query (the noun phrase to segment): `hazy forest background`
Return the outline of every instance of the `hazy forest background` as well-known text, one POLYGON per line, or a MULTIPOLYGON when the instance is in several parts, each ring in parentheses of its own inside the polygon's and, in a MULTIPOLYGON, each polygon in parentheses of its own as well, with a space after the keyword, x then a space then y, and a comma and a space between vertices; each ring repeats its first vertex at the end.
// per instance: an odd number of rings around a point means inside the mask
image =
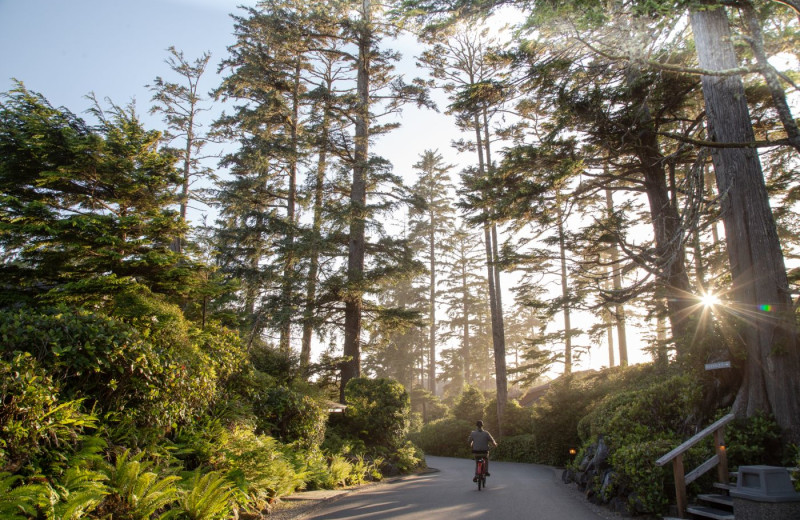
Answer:
POLYGON ((800 435, 800 354, 797 341, 798 272, 797 174, 800 139, 796 116, 800 7, 794 2, 461 2, 303 2, 268 0, 235 9, 231 40, 213 72, 211 52, 188 55, 175 46, 163 51, 167 72, 147 80, 148 101, 129 104, 90 93, 83 107, 54 106, 18 72, 0 101, 0 325, 3 373, 0 454, 0 509, 21 518, 98 516, 222 518, 234 508, 257 517, 281 496, 298 489, 354 484, 419 467, 423 452, 465 456, 464 447, 445 440, 464 437, 474 419, 484 417, 501 442, 501 458, 553 464, 569 463, 568 449, 595 446, 601 433, 611 449, 616 484, 600 494, 629 497, 634 512, 660 512, 672 497, 656 458, 722 413, 736 413, 741 450, 732 460, 795 462, 800 435), (445 135, 446 147, 409 147, 391 136, 408 131, 417 135, 445 135), (441 111, 450 128, 414 127, 421 110, 441 111), (414 71, 392 47, 414 40, 414 71), (531 406, 524 394, 554 379, 547 393, 531 406))

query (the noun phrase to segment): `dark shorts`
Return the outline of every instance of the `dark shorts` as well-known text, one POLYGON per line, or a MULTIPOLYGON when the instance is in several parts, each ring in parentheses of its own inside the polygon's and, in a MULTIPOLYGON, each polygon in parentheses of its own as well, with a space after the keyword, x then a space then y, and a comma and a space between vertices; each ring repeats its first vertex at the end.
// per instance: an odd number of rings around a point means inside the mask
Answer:
POLYGON ((488 451, 484 451, 472 450, 473 455, 476 459, 479 458, 488 458, 488 451))

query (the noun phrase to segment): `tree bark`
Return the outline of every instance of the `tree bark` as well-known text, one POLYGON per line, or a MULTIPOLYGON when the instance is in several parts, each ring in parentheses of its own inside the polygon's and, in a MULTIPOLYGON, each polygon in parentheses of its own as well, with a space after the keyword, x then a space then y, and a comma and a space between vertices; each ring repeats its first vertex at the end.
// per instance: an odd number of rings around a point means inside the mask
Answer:
MULTIPOLYGON (((614 320, 616 325, 618 340, 619 366, 628 366, 628 359, 625 310, 624 305, 619 302, 615 304, 614 315, 614 320)), ((615 292, 619 293, 622 289, 622 281, 621 270, 618 266, 619 258, 619 252, 615 243, 609 249, 611 261, 613 288, 615 292)), ((613 195, 611 190, 606 189, 606 208, 611 216, 614 210, 613 195)))
POLYGON ((436 272, 435 249, 435 220, 433 211, 429 210, 429 234, 428 238, 429 254, 430 283, 429 298, 429 318, 430 322, 429 331, 429 371, 428 375, 429 387, 429 391, 436 396, 436 318, 435 314, 436 308, 436 272))
MULTIPOLYGON (((789 441, 800 442, 800 357, 793 309, 783 257, 758 155, 754 148, 714 148, 712 155, 726 235, 732 282, 730 315, 740 322, 746 357, 743 382, 734 405, 734 411, 740 416, 750 416, 762 412, 772 412, 789 441)), ((754 136, 742 80, 737 76, 702 76, 702 86, 712 139, 717 142, 753 142, 754 136)), ((737 64, 726 11, 717 5, 691 11, 691 20, 700 66, 708 70, 721 70, 737 64)))
POLYGON ((568 274, 567 270, 564 219, 560 190, 556 190, 556 199, 557 227, 559 246, 560 276, 562 295, 562 308, 564 323, 564 375, 572 374, 572 363, 573 359, 571 335, 571 308, 570 304, 568 274))
POLYGON ((282 297, 283 313, 279 343, 280 351, 286 354, 290 354, 291 336, 292 306, 295 259, 294 251, 296 202, 298 161, 298 134, 300 102, 299 97, 301 75, 300 58, 296 57, 292 91, 292 111, 290 123, 290 142, 292 157, 290 158, 286 209, 287 231, 285 239, 285 249, 284 272, 282 284, 282 297))
MULTIPOLYGON (((312 339, 314 324, 315 303, 317 290, 319 267, 319 258, 320 254, 318 245, 321 237, 324 195, 324 183, 327 166, 327 158, 330 118, 330 107, 327 100, 324 105, 320 130, 321 134, 314 183, 314 194, 312 232, 312 240, 308 278, 306 285, 306 298, 304 311, 300 361, 302 373, 307 376, 308 368, 310 364, 312 339)), ((332 88, 332 81, 329 76, 326 80, 327 91, 330 92, 332 88)))
MULTIPOLYGON (((499 259, 498 237, 496 223, 490 215, 491 239, 491 258, 494 264, 493 269, 494 280, 493 289, 495 304, 495 314, 492 321, 493 327, 492 334, 493 340, 497 397, 498 435, 502 436, 505 412, 508 394, 505 335, 501 289, 500 272, 496 264, 499 259)), ((491 145, 489 129, 489 117, 485 107, 482 113, 483 117, 484 145, 486 154, 485 159, 486 174, 490 180, 493 175, 493 166, 491 158, 491 145)))
POLYGON ((340 397, 344 403, 344 391, 349 380, 360 377, 361 372, 360 353, 360 341, 362 324, 363 284, 366 246, 365 241, 366 197, 370 116, 369 108, 370 54, 372 45, 371 12, 371 0, 362 0, 362 16, 358 39, 357 88, 357 111, 355 127, 353 176, 350 198, 350 225, 348 255, 348 285, 345 300, 344 355, 347 359, 342 363, 340 397))

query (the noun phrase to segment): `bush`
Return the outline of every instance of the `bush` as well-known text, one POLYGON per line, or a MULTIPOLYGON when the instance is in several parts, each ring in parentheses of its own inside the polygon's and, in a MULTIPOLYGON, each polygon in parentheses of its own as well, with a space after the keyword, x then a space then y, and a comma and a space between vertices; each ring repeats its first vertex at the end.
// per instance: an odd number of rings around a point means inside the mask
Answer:
MULTIPOLYGON (((530 434, 533 430, 533 412, 531 408, 522 408, 516 400, 511 400, 506 403, 505 417, 503 425, 503 437, 530 434)), ((499 430, 497 418, 497 401, 495 397, 486 404, 483 416, 485 429, 497 436, 499 430)))
POLYGON ((368 447, 380 447, 393 450, 402 446, 409 428, 410 416, 410 399, 402 384, 391 379, 377 379, 357 378, 349 381, 345 389, 347 407, 344 414, 347 426, 354 435, 363 440, 368 447))
POLYGON ((284 442, 298 442, 300 446, 308 448, 321 445, 325 435, 325 426, 328 414, 326 409, 309 396, 285 387, 275 387, 266 390, 253 401, 253 410, 256 416, 257 433, 267 433, 284 442))
POLYGON ((533 408, 534 434, 537 440, 539 453, 543 456, 539 463, 559 466, 564 464, 568 461, 570 449, 580 446, 577 430, 578 423, 587 413, 597 392, 597 382, 593 379, 582 378, 571 375, 554 382, 546 393, 533 408))
POLYGON ((478 419, 482 419, 483 414, 486 406, 486 400, 483 394, 477 387, 471 386, 466 386, 464 390, 457 399, 453 407, 452 412, 453 417, 459 420, 465 421, 474 425, 478 419))
POLYGON ((420 431, 409 436, 411 440, 427 454, 438 456, 469 458, 471 454, 468 440, 470 432, 474 429, 472 423, 458 419, 449 418, 434 421, 423 426, 420 431))
MULTIPOLYGON (((188 336, 179 309, 152 301, 153 314, 129 323, 116 318, 86 311, 58 308, 38 310, 0 311, 0 336, 4 340, 0 352, 7 361, 15 351, 29 352, 46 372, 62 383, 62 395, 70 399, 84 398, 100 412, 114 412, 122 410, 139 425, 166 427, 190 418, 212 401, 216 393, 216 372, 209 358, 188 336)), ((128 313, 145 305, 140 297, 124 309, 128 313)))
POLYGON ((775 465, 783 465, 781 435, 781 431, 773 417, 761 413, 748 418, 735 420, 726 427, 725 435, 729 467, 735 468, 741 465, 770 464, 775 465))
POLYGON ((296 472, 294 466, 284 455, 278 442, 273 438, 263 435, 256 435, 251 429, 238 425, 230 433, 218 456, 212 461, 218 470, 227 472, 241 490, 245 492, 258 510, 263 509, 272 500, 290 494, 304 485, 304 476, 296 472))
POLYGON ((605 399, 583 420, 580 428, 583 434, 592 438, 602 434, 612 449, 616 446, 621 446, 652 438, 653 432, 671 432, 671 438, 678 439, 688 437, 694 431, 694 427, 697 423, 702 402, 702 388, 695 378, 688 374, 684 375, 668 376, 662 380, 656 380, 646 387, 615 394, 605 399))
POLYGON ((0 471, 15 471, 32 461, 40 468, 63 458, 63 452, 69 452, 85 428, 96 426, 96 417, 81 412, 81 402, 77 400, 59 402, 60 390, 51 376, 47 375, 32 356, 27 353, 16 353, 9 362, 0 358, 0 471))
POLYGON ((667 490, 672 483, 671 472, 668 467, 657 467, 654 461, 675 447, 674 441, 670 439, 658 438, 630 443, 620 447, 611 456, 611 464, 614 469, 615 476, 612 488, 605 490, 603 499, 607 501, 615 495, 622 496, 628 496, 629 507, 634 511, 639 512, 660 513, 665 510, 669 502, 667 490))
POLYGON ((526 463, 537 463, 544 457, 539 450, 535 435, 530 434, 506 437, 499 441, 497 447, 492 452, 491 458, 495 460, 526 463))
POLYGON ((415 388, 411 393, 411 408, 413 413, 419 415, 424 423, 430 422, 445 417, 448 410, 446 405, 442 403, 439 397, 426 390, 419 388, 415 388))

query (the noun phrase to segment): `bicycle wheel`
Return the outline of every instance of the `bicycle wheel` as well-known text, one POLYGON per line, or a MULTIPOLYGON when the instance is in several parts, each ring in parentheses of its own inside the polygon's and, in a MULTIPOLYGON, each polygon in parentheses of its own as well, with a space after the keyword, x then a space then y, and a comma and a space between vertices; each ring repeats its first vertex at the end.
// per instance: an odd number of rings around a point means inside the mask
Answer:
POLYGON ((484 477, 481 475, 479 475, 477 480, 478 490, 481 491, 482 487, 486 485, 485 484, 484 477))

